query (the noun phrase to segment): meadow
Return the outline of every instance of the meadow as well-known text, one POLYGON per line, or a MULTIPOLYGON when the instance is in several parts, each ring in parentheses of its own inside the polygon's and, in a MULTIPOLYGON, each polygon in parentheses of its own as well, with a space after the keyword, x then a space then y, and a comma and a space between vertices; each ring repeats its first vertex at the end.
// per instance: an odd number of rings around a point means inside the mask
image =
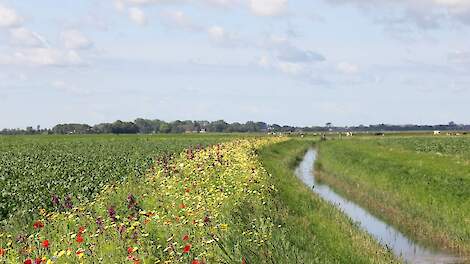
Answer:
POLYGON ((367 137, 343 140, 330 140, 319 144, 319 159, 316 166, 321 180, 332 186, 340 193, 358 203, 386 221, 392 224, 411 237, 425 244, 446 249, 464 255, 470 255, 470 166, 470 137, 428 136, 426 137, 389 137, 373 138, 367 137))

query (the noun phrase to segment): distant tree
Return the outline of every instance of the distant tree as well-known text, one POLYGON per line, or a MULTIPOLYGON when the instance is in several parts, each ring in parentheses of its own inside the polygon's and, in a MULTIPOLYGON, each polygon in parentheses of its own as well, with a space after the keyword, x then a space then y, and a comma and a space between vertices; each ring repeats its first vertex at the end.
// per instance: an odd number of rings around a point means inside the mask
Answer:
POLYGON ((159 133, 169 133, 171 130, 171 128, 169 124, 165 122, 162 122, 159 127, 159 133))
POLYGON ((227 123, 223 120, 216 120, 218 121, 211 122, 208 126, 209 131, 212 132, 226 132, 228 127, 228 123, 227 123))
POLYGON ((116 120, 112 125, 112 133, 117 134, 135 134, 139 131, 137 126, 132 122, 124 122, 120 120, 116 120))
POLYGON ((57 125, 52 128, 52 132, 55 134, 84 134, 91 133, 92 131, 92 127, 86 124, 61 124, 57 125))
POLYGON ((155 133, 155 129, 154 122, 151 120, 139 118, 135 120, 134 123, 137 126, 139 134, 140 133, 145 134, 155 133))

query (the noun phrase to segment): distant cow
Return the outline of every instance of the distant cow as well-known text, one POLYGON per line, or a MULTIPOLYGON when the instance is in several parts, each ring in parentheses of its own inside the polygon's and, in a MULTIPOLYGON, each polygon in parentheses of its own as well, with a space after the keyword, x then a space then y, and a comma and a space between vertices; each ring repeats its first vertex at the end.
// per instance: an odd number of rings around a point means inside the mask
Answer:
POLYGON ((351 132, 346 132, 346 136, 349 137, 353 136, 353 133, 351 132))
POLYGON ((441 133, 442 132, 437 130, 432 133, 435 135, 440 135, 441 133))

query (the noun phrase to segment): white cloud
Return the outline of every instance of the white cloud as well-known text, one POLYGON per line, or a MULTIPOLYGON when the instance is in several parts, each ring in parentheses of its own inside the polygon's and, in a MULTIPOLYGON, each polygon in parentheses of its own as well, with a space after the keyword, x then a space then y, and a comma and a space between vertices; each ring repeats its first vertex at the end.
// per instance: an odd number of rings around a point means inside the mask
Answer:
POLYGON ((279 60, 289 62, 293 62, 297 63, 298 62, 302 63, 315 62, 324 61, 325 57, 322 55, 316 52, 308 50, 304 50, 296 47, 287 43, 284 45, 280 46, 278 52, 278 56, 277 56, 279 60))
POLYGON ((77 52, 73 51, 64 51, 56 49, 50 48, 28 48, 15 51, 12 55, 0 57, 0 64, 13 65, 43 66, 74 66, 85 65, 83 61, 77 52))
POLYGON ((46 46, 47 44, 46 40, 42 36, 37 33, 30 30, 24 27, 18 27, 16 28, 11 28, 10 31, 11 40, 14 45, 23 46, 33 47, 37 47, 46 46))
POLYGON ((61 33, 61 35, 62 42, 63 42, 65 47, 68 49, 78 50, 83 49, 87 49, 93 46, 93 45, 92 41, 82 34, 80 31, 76 30, 67 30, 61 33))
POLYGON ((236 46, 240 44, 240 40, 236 34, 228 32, 222 27, 217 25, 215 25, 208 28, 207 33, 208 33, 211 40, 219 44, 229 46, 236 46))
POLYGON ((267 68, 271 66, 271 61, 269 57, 265 55, 260 58, 259 57, 258 64, 258 65, 264 68, 267 68))
POLYGON ((341 62, 337 64, 337 70, 340 72, 344 74, 355 74, 359 72, 359 68, 357 65, 347 62, 341 62))
POLYGON ((288 0, 249 0, 249 5, 251 10, 255 15, 262 16, 274 16, 279 15, 285 12, 287 8, 288 2, 288 0))
POLYGON ((0 4, 0 27, 15 27, 20 25, 22 21, 22 18, 17 14, 15 10, 4 6, 0 4))
POLYGON ((126 7, 125 2, 124 4, 123 0, 115 0, 114 5, 114 6, 116 9, 117 10, 120 12, 124 11, 126 7))
POLYGON ((454 51, 448 54, 448 58, 449 62, 454 63, 462 64, 466 64, 470 63, 470 52, 458 50, 456 51, 454 51))
POLYGON ((142 26, 146 24, 147 23, 147 19, 145 14, 141 9, 136 7, 131 7, 133 8, 129 8, 129 17, 131 20, 137 24, 142 26))
POLYGON ((367 13, 373 14, 379 22, 383 23, 390 27, 404 25, 405 30, 407 25, 414 24, 417 28, 424 29, 433 29, 441 26, 445 20, 453 20, 458 21, 464 24, 470 24, 470 1, 466 0, 413 0, 399 1, 377 0, 330 0, 329 3, 348 3, 353 4, 361 8, 372 12, 367 13))
POLYGON ((190 17, 185 14, 184 12, 180 11, 167 11, 162 13, 162 17, 167 25, 181 28, 185 30, 199 30, 202 28, 201 27, 193 23, 190 17))
POLYGON ((241 1, 239 0, 203 0, 207 3, 211 5, 227 8, 228 7, 233 7, 239 5, 241 1))
POLYGON ((214 40, 217 41, 221 41, 226 37, 226 33, 224 29, 225 28, 223 28, 219 26, 213 26, 208 29, 209 36, 214 40))
POLYGON ((307 69, 305 65, 300 63, 284 62, 279 62, 277 66, 283 73, 293 75, 298 75, 303 74, 305 73, 307 69))

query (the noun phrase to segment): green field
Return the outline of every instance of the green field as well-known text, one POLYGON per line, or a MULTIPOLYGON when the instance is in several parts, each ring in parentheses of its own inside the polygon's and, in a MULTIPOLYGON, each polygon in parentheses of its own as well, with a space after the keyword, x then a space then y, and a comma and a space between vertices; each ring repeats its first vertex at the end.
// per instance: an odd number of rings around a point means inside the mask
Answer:
POLYGON ((293 171, 306 149, 316 142, 311 139, 303 140, 245 135, 105 136, 60 136, 2 137, 0 146, 4 218, 4 223, 0 229, 0 263, 25 263, 30 260, 43 263, 122 263, 127 261, 138 263, 342 263, 352 261, 356 263, 385 263, 398 262, 393 256, 334 207, 320 199, 295 177, 293 171), (58 202, 53 200, 54 195, 58 197, 58 202))
POLYGON ((396 226, 411 237, 428 244, 458 252, 466 255, 470 254, 470 138, 466 137, 442 137, 404 137, 362 138, 347 140, 331 140, 320 144, 317 167, 320 172, 321 180, 331 185, 342 194, 369 209, 375 214, 396 226))
POLYGON ((468 255, 470 236, 470 137, 395 136, 385 137, 362 136, 351 139, 319 141, 317 137, 279 137, 244 134, 207 134, 203 135, 152 135, 26 136, 0 137, 0 161, 2 224, 0 228, 0 263, 19 263, 43 258, 52 263, 154 263, 396 263, 400 261, 335 207, 321 199, 295 176, 294 171, 307 149, 313 146, 319 150, 318 177, 345 196, 367 208, 411 237, 428 244, 468 255))
POLYGON ((83 202, 90 200, 108 184, 117 184, 131 178, 143 176, 157 158, 166 158, 173 153, 177 153, 188 147, 204 146, 224 141, 237 136, 236 135, 226 135, 132 135, 128 136, 122 135, 52 136, 10 136, 0 137, 0 187, 2 191, 0 198, 0 220, 4 220, 14 215, 19 219, 31 220, 37 213, 38 208, 51 209, 58 209, 83 202), (60 204, 54 204, 53 199, 55 195, 59 200, 60 204))

